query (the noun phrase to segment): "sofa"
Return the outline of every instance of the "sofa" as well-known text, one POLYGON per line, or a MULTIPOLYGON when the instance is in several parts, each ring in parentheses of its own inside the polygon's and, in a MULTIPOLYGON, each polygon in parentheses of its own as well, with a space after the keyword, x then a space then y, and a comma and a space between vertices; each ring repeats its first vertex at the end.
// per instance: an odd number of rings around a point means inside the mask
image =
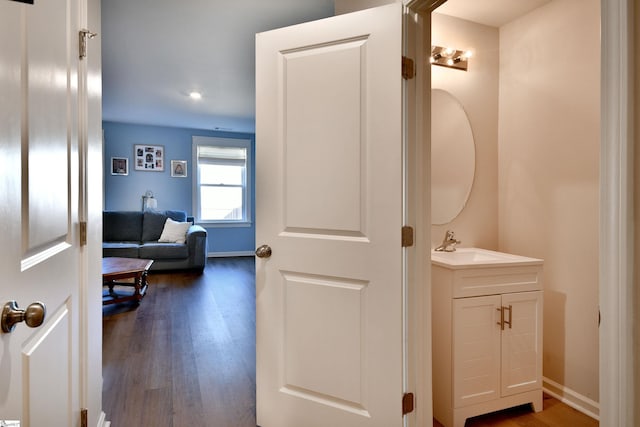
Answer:
POLYGON ((202 271, 205 267, 207 256, 207 232, 203 227, 193 224, 193 217, 187 217, 186 212, 177 210, 148 210, 144 211, 103 211, 103 257, 120 257, 150 259, 155 260, 150 269, 151 271, 192 269, 202 271))

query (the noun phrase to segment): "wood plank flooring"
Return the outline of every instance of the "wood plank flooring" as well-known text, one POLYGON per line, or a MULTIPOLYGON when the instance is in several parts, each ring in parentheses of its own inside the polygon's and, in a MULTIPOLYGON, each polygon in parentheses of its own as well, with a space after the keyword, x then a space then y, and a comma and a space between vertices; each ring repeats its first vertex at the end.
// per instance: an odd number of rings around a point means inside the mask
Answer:
MULTIPOLYGON (((202 274, 180 272, 149 275, 149 290, 139 306, 127 303, 103 308, 103 408, 113 427, 255 427, 255 274, 253 257, 240 258, 211 258, 202 274)), ((550 397, 545 396, 543 412, 535 414, 526 406, 469 419, 466 427, 502 426, 507 427, 596 427, 598 422, 550 397)), ((435 420, 434 427, 442 427, 435 420)))
MULTIPOLYGON (((574 409, 554 398, 548 395, 544 394, 543 403, 543 411, 536 413, 532 411, 530 405, 524 405, 493 413, 467 419, 464 427, 575 427, 596 427, 599 425, 598 421, 574 409)), ((440 423, 434 420, 434 427, 443 427, 440 423)))
POLYGON ((103 408, 113 427, 196 427, 200 426, 241 427, 255 427, 255 285, 254 258, 217 258, 209 261, 203 274, 187 273, 149 274, 149 291, 138 307, 132 304, 123 304, 105 307, 103 311, 103 408))

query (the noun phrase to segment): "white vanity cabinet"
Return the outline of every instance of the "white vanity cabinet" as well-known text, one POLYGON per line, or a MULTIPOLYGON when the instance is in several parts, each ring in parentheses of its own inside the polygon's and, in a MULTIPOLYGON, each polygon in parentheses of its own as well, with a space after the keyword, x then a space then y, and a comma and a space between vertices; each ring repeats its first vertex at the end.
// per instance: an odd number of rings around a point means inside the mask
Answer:
POLYGON ((433 334, 433 386, 435 418, 446 427, 463 427, 466 419, 470 417, 522 404, 532 403, 535 411, 542 411, 542 260, 470 248, 461 248, 459 254, 437 254, 432 256, 433 334), (472 250, 481 252, 482 256, 464 254, 472 250))

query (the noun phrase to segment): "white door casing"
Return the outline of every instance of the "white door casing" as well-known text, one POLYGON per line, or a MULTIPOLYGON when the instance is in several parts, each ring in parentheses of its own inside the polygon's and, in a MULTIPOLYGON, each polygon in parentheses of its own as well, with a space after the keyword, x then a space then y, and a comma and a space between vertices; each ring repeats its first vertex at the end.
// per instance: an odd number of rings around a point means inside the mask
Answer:
MULTIPOLYGON (((93 350, 87 350, 87 337, 96 332, 87 330, 100 315, 86 311, 86 296, 81 290, 96 267, 83 254, 79 238, 79 220, 88 213, 80 183, 82 170, 88 167, 83 154, 91 145, 86 143, 88 122, 94 131, 100 117, 94 101, 90 112, 80 112, 88 105, 79 101, 80 70, 78 64, 78 33, 88 10, 87 0, 50 0, 29 4, 7 1, 0 4, 0 49, 2 53, 0 84, 0 164, 2 169, 0 199, 3 220, 0 229, 4 241, 0 262, 3 282, 0 293, 0 304, 15 299, 22 310, 35 301, 42 301, 48 309, 42 326, 32 329, 20 322, 11 333, 0 333, 0 420, 21 420, 21 426, 79 425, 81 406, 90 406, 93 420, 98 419, 100 388, 94 365, 86 362, 91 353, 100 352, 100 340, 91 339, 93 350), (86 401, 88 389, 93 390, 91 402, 86 401), (94 379, 92 384, 86 382, 89 372, 94 379)), ((98 2, 92 0, 89 7, 99 17, 98 2)), ((95 138, 91 138, 92 148, 96 148, 95 138)), ((99 89, 93 98, 99 100, 99 89)), ((94 71, 99 76, 99 65, 94 71)))
POLYGON ((400 231, 402 224, 402 102, 401 89, 402 5, 395 4, 264 33, 257 35, 257 173, 256 186, 257 222, 256 242, 271 245, 273 256, 256 260, 257 386, 257 423, 263 427, 308 426, 398 426, 402 424, 402 254, 400 231))

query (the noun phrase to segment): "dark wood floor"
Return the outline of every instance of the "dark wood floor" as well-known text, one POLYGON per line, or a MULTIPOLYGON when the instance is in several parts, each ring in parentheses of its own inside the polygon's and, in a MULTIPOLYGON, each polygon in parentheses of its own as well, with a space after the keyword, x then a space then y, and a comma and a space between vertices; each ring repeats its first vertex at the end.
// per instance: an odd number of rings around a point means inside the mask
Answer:
POLYGON ((248 257, 211 259, 202 275, 190 273, 150 274, 148 293, 137 308, 129 303, 105 307, 103 311, 103 409, 114 427, 255 427, 255 283, 254 258, 248 257))
MULTIPOLYGON (((254 258, 210 258, 203 274, 187 273, 150 274, 148 293, 138 307, 132 304, 105 306, 103 313, 103 409, 114 427, 255 427, 255 281, 254 258)), ((528 405, 468 420, 466 427, 502 426, 507 427, 596 427, 598 422, 550 397, 545 396, 543 412, 533 414, 528 405)))

